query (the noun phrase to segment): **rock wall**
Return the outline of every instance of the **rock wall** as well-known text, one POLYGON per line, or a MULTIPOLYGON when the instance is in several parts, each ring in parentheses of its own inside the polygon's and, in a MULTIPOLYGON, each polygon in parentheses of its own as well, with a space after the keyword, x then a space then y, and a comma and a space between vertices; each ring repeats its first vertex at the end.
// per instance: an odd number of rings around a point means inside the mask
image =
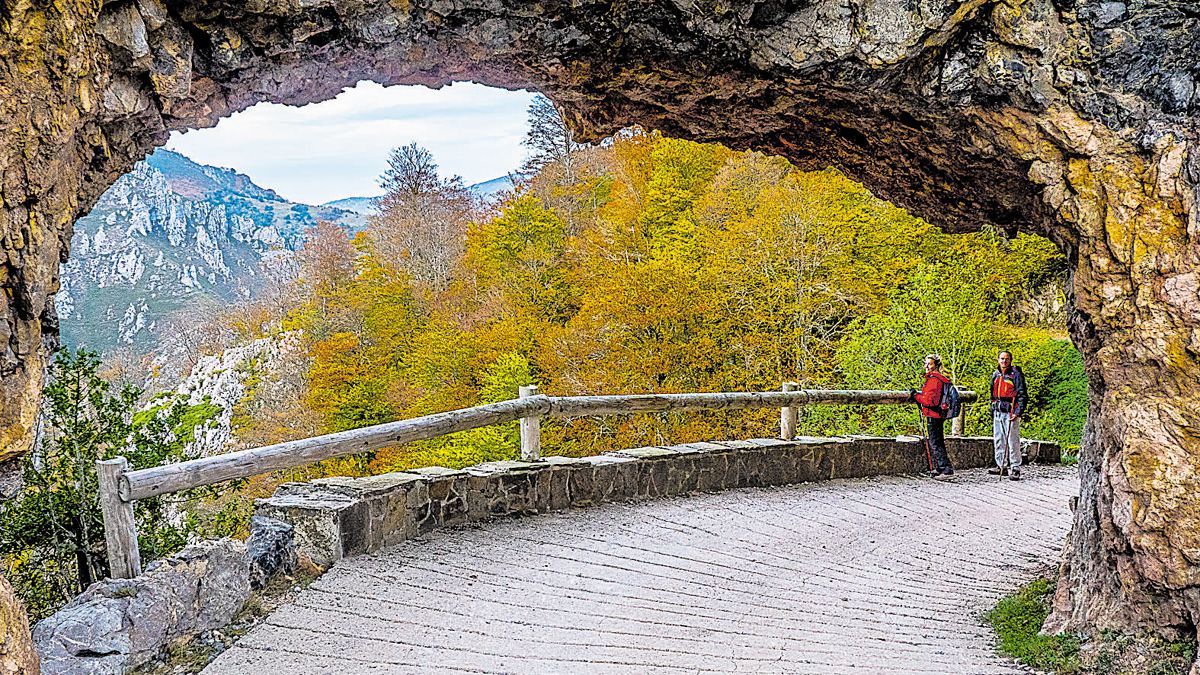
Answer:
POLYGON ((879 194, 949 230, 1024 228, 1050 236, 1070 257, 1071 334, 1084 355, 1093 397, 1087 439, 1082 454, 1082 496, 1056 625, 1086 628, 1154 628, 1170 635, 1200 625, 1200 501, 1193 498, 1200 476, 1200 154, 1196 149, 1200 99, 1200 18, 1190 0, 873 0, 599 1, 341 0, 165 3, 161 0, 13 0, 0 6, 0 320, 0 460, 29 448, 48 353, 58 342, 54 297, 75 218, 87 211, 100 193, 175 129, 202 127, 261 100, 298 104, 325 99, 358 80, 439 85, 458 79, 543 90, 562 104, 584 141, 635 122, 679 136, 777 152, 806 167, 838 166, 879 194))
POLYGON ((0 675, 25 675, 39 672, 39 658, 31 637, 27 618, 24 609, 9 583, 0 577, 0 675))
MULTIPOLYGON (((461 470, 433 467, 363 478, 336 477, 281 485, 272 497, 256 502, 256 515, 286 522, 294 527, 297 548, 319 566, 326 567, 345 557, 371 552, 442 527, 517 515, 531 515, 610 502, 641 500, 742 487, 758 487, 843 478, 921 473, 927 461, 922 441, 915 437, 884 438, 856 436, 831 438, 803 437, 791 442, 774 439, 691 443, 666 447, 643 447, 581 458, 550 456, 539 462, 507 461, 486 463, 461 470)), ((992 438, 947 438, 948 451, 955 467, 970 468, 993 465, 992 438)), ((1058 445, 1039 441, 1025 441, 1022 449, 1028 461, 1059 462, 1058 445)))

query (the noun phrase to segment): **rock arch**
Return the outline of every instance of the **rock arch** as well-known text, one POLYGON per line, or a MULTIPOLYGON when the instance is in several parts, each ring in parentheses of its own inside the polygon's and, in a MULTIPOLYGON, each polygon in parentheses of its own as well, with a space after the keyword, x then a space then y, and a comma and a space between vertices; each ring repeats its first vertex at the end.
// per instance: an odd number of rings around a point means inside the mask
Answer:
POLYGON ((806 167, 837 165, 880 195, 951 231, 993 226, 1042 232, 1070 256, 1071 333, 1085 357, 1091 388, 1090 414, 1081 466, 1083 488, 1053 626, 1192 631, 1200 618, 1200 501, 1195 496, 1200 468, 1200 152, 1196 150, 1200 17, 1187 0, 741 0, 517 1, 488 0, 11 0, 0 8, 0 312, 0 456, 13 456, 28 447, 47 355, 58 342, 53 298, 75 220, 105 188, 174 130, 212 125, 222 116, 263 100, 299 104, 325 99, 358 80, 438 85, 458 79, 542 89, 566 107, 580 133, 596 137, 633 122, 684 137, 779 153, 806 167))

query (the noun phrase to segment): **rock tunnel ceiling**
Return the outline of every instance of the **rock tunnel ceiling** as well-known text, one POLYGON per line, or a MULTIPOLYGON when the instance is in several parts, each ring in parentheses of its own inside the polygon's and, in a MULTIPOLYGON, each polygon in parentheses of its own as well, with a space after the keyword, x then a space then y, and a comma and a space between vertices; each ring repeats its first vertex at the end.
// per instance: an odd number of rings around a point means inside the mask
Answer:
POLYGON ((1071 262, 1072 331, 1091 378, 1091 412, 1082 463, 1082 497, 1053 622, 1062 625, 1194 630, 1200 611, 1200 507, 1193 498, 1200 466, 1200 313, 1197 120, 1200 115, 1200 11, 1184 0, 1097 2, 1077 0, 844 0, 529 2, 494 0, 250 0, 246 2, 135 0, 9 0, 0 11, 0 233, 4 318, 0 323, 0 457, 12 457, 29 448, 47 357, 58 341, 53 298, 75 218, 86 212, 102 191, 175 130, 205 126, 261 100, 298 104, 324 100, 359 80, 438 85, 465 78, 497 86, 539 88, 564 105, 582 135, 595 138, 632 123, 683 137, 782 154, 803 167, 838 166, 882 196, 949 230, 1024 228, 1047 235, 1068 251, 1071 262))

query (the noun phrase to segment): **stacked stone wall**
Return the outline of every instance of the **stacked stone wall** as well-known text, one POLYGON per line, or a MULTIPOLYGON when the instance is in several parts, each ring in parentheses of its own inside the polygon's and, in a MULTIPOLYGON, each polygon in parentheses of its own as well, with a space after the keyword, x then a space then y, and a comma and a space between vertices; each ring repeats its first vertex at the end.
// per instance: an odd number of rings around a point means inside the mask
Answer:
MULTIPOLYGON (((435 467, 362 478, 336 477, 282 485, 271 498, 259 500, 255 513, 293 524, 298 549, 319 566, 326 567, 345 557, 372 552, 439 528, 501 517, 531 515, 610 502, 642 500, 735 488, 760 487, 834 479, 919 473, 928 465, 924 447, 920 438, 854 436, 827 438, 802 437, 792 441, 765 439, 693 443, 662 447, 644 447, 579 458, 549 456, 538 462, 508 461, 486 463, 459 470, 435 467)), ((974 468, 992 465, 992 438, 947 438, 948 451, 956 468, 974 468)), ((1027 461, 1056 462, 1060 460, 1057 444, 1029 440, 1023 445, 1027 461)))

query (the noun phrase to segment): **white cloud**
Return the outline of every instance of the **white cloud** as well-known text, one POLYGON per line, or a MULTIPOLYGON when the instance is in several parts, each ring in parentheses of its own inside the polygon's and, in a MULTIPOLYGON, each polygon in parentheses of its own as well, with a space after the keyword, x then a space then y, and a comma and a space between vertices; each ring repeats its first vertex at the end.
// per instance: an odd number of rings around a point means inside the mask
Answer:
POLYGON ((368 196, 380 193, 377 181, 391 149, 414 141, 431 152, 445 175, 461 175, 467 184, 489 180, 515 170, 522 162, 526 152, 521 144, 527 129, 526 110, 534 94, 526 91, 513 92, 471 83, 459 83, 436 90, 420 86, 385 87, 364 81, 329 101, 300 107, 261 103, 225 119, 212 128, 172 134, 166 146, 202 163, 233 168, 250 176, 259 185, 273 189, 290 200, 313 204, 351 196, 368 196))

